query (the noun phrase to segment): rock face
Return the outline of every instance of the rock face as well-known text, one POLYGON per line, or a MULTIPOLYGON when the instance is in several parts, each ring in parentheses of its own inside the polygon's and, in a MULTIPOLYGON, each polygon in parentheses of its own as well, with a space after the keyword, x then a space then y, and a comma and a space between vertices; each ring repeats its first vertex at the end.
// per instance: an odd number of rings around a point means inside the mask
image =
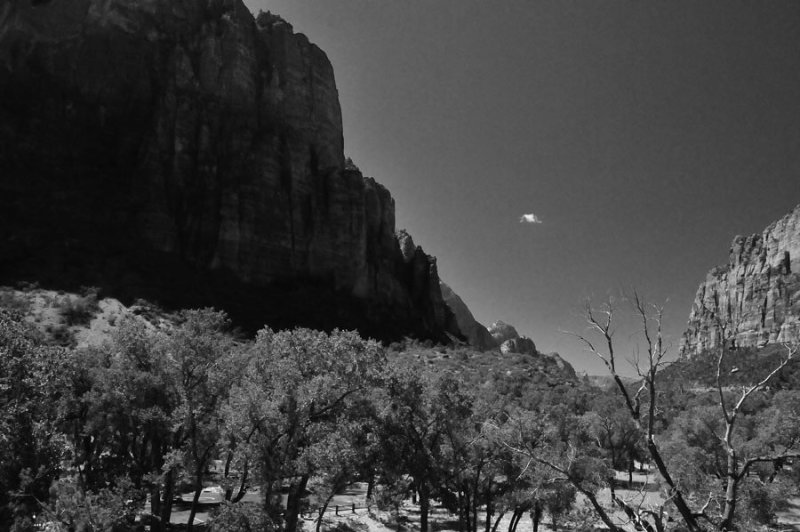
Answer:
POLYGON ((498 345, 485 326, 476 321, 470 310, 460 297, 446 284, 440 281, 441 294, 445 302, 452 312, 458 328, 466 338, 470 345, 479 350, 484 351, 496 348, 498 345))
POLYGON ((523 354, 535 361, 541 372, 548 374, 558 375, 567 380, 573 381, 577 379, 574 368, 557 353, 540 353, 531 339, 524 336, 520 336, 514 327, 501 321, 496 321, 487 329, 499 347, 503 355, 523 354))
POLYGON ((746 237, 736 236, 731 246, 729 264, 710 270, 704 283, 700 285, 691 312, 687 329, 681 341, 681 354, 690 356, 718 346, 722 336, 719 324, 727 324, 728 332, 735 331, 736 346, 762 346, 772 343, 800 341, 800 204, 793 212, 767 227, 762 233, 746 237))
POLYGON ((519 338, 519 334, 513 326, 498 320, 489 326, 488 330, 495 342, 498 346, 502 344, 507 340, 519 338))
POLYGON ((538 354, 535 344, 530 338, 524 337, 505 340, 501 345, 500 349, 503 354, 512 353, 516 353, 534 355, 538 354))
POLYGON ((496 321, 490 326, 488 330, 494 341, 500 348, 502 354, 513 353, 536 355, 538 352, 534 343, 530 338, 524 336, 520 336, 514 327, 501 321, 496 321))
POLYGON ((435 261, 415 247, 410 258, 395 237, 394 203, 387 189, 345 166, 340 108, 332 68, 325 54, 279 17, 262 13, 255 19, 240 0, 5 0, 0 7, 0 212, 0 283, 24 279, 61 287, 96 285, 118 298, 148 297, 168 306, 211 305, 227 309, 244 326, 355 327, 380 338, 410 334, 440 339, 453 321, 441 296, 435 261))

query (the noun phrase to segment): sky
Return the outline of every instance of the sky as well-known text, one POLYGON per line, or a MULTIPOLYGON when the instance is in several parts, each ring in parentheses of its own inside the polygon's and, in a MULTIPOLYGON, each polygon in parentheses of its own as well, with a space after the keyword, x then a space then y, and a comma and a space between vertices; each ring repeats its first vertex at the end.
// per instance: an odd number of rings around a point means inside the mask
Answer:
MULTIPOLYGON (((634 289, 665 309, 664 328, 675 354, 698 286, 712 267, 726 263, 733 236, 758 232, 793 209, 800 198, 800 2, 683 1, 657 2, 626 1, 434 0, 244 0, 250 9, 276 12, 326 52, 333 65, 343 113, 345 153, 367 174, 386 186, 395 198, 397 227, 407 229, 426 252, 437 257, 440 277, 459 294, 482 324, 503 320, 532 338, 541 352, 558 352, 579 370, 602 375, 602 364, 564 331, 585 332, 580 310, 588 297, 595 303, 634 289), (534 214, 541 223, 519 223, 523 214, 534 214)), ((636 348, 635 326, 622 325, 616 335, 625 358, 636 348)), ((631 322, 622 304, 620 322, 631 322)))

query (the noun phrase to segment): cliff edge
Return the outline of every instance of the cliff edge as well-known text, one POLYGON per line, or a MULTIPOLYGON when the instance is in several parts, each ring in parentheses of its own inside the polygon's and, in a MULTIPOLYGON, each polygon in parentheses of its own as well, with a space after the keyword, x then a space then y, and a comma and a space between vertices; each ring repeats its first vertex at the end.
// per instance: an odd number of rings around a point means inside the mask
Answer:
POLYGON ((792 212, 767 227, 762 233, 735 237, 731 245, 729 264, 711 270, 698 289, 689 319, 687 331, 683 335, 680 348, 682 356, 695 355, 719 345, 722 335, 719 324, 728 324, 729 331, 735 331, 735 344, 740 347, 762 347, 768 344, 800 341, 800 204, 792 212))
POLYGON ((373 337, 390 338, 408 334, 439 339, 458 332, 441 295, 435 261, 420 251, 406 261, 395 234, 394 202, 386 189, 344 162, 341 112, 332 67, 324 52, 279 17, 263 12, 255 18, 240 0, 8 0, 0 6, 0 200, 0 284, 26 280, 64 289, 91 284, 120 299, 149 298, 171 307, 214 306, 225 309, 246 328, 304 326, 357 328, 373 337))

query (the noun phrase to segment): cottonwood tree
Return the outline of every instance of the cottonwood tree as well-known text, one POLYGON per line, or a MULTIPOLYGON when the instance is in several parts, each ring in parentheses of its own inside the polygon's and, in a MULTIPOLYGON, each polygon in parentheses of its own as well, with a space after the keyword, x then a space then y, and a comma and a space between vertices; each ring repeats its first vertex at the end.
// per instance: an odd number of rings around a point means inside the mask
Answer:
POLYGON ((234 409, 241 413, 229 434, 247 448, 245 466, 257 470, 258 477, 263 483, 264 508, 274 523, 281 523, 286 531, 293 532, 297 529, 304 496, 310 478, 321 469, 325 460, 317 451, 335 433, 359 416, 364 403, 360 400, 371 388, 384 359, 383 351, 376 342, 364 340, 355 332, 334 331, 330 334, 306 329, 276 332, 266 328, 259 332, 251 349, 250 360, 240 384, 232 387, 227 411, 234 409), (289 485, 285 511, 280 492, 284 484, 289 485))
POLYGON ((445 475, 449 473, 453 458, 452 449, 448 453, 448 437, 463 429, 464 423, 471 416, 471 398, 457 378, 447 373, 435 374, 424 370, 418 365, 400 362, 389 367, 386 372, 383 383, 384 398, 382 402, 380 444, 383 451, 382 472, 384 477, 399 482, 405 474, 412 478, 412 488, 419 496, 421 532, 427 532, 430 503, 445 475), (451 461, 448 465, 448 454, 451 461))
MULTIPOLYGON (((765 377, 748 386, 743 386, 733 399, 723 392, 722 368, 729 342, 721 341, 717 361, 717 378, 718 404, 723 431, 716 435, 727 455, 724 480, 724 500, 717 513, 712 513, 713 492, 702 504, 696 494, 688 492, 674 475, 656 437, 659 395, 658 391, 659 373, 667 364, 666 356, 667 352, 662 333, 663 308, 647 304, 635 293, 632 299, 634 313, 638 320, 645 347, 644 360, 635 360, 641 384, 630 392, 617 372, 618 359, 614 343, 614 307, 609 303, 598 309, 586 304, 585 316, 590 332, 601 340, 597 343, 587 334, 575 334, 604 364, 616 383, 630 417, 644 437, 648 452, 666 487, 666 501, 673 505, 688 529, 693 532, 709 529, 718 530, 734 530, 736 526, 736 512, 739 489, 749 470, 757 463, 772 462, 796 456, 795 442, 789 447, 784 446, 762 455, 742 459, 736 444, 735 436, 742 411, 748 400, 767 387, 774 377, 794 359, 798 346, 785 346, 785 356, 765 377)), ((640 525, 650 530, 665 530, 663 506, 656 509, 640 507, 637 512, 628 506, 627 511, 640 525)))
POLYGON ((579 493, 583 495, 607 527, 614 532, 622 532, 610 513, 603 507, 597 497, 599 490, 606 486, 613 473, 603 456, 603 452, 596 444, 587 424, 581 422, 581 417, 564 409, 554 408, 551 413, 520 410, 507 413, 498 420, 490 420, 483 424, 485 433, 528 461, 523 473, 534 465, 550 473, 539 487, 538 500, 540 507, 554 511, 555 519, 572 506, 563 507, 552 498, 563 495, 565 499, 574 501, 562 482, 567 482, 579 493))
POLYGON ((180 401, 172 416, 172 424, 181 434, 183 441, 174 456, 186 476, 190 479, 193 493, 187 525, 189 531, 193 530, 205 473, 212 459, 216 458, 220 449, 222 426, 221 407, 231 386, 241 375, 242 368, 238 366, 232 337, 228 333, 231 324, 224 312, 208 309, 180 311, 176 316, 176 325, 163 334, 163 347, 180 401))
POLYGON ((66 387, 64 370, 69 364, 69 353, 63 349, 44 346, 36 332, 17 314, 0 309, 0 530, 5 526, 19 527, 20 531, 33 524, 31 515, 41 508, 40 502, 46 500, 50 484, 61 473, 61 463, 67 458, 63 434, 58 429, 57 414, 58 399, 66 387))

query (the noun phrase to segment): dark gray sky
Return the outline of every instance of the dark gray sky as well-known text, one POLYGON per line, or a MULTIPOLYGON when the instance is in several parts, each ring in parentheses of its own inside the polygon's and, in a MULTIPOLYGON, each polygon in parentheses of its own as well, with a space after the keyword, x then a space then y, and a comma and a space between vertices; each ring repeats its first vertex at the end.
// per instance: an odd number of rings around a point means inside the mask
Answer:
MULTIPOLYGON (((697 286, 711 267, 725 262, 733 236, 758 232, 800 202, 800 2, 697 2, 473 0, 245 0, 250 9, 275 11, 326 51, 334 67, 344 118, 345 151, 363 171, 388 187, 396 200, 398 228, 406 228, 427 253, 437 256, 440 274, 485 325, 500 318, 533 338, 541 351, 558 351, 578 369, 601 374, 599 364, 559 330, 582 330, 577 314, 586 296, 600 301, 608 294, 635 287, 654 301, 666 304, 666 331, 675 344, 683 331, 697 286), (543 224, 519 224, 523 213, 535 213, 543 224)), ((619 339, 627 343, 629 332, 621 329, 619 339)))

